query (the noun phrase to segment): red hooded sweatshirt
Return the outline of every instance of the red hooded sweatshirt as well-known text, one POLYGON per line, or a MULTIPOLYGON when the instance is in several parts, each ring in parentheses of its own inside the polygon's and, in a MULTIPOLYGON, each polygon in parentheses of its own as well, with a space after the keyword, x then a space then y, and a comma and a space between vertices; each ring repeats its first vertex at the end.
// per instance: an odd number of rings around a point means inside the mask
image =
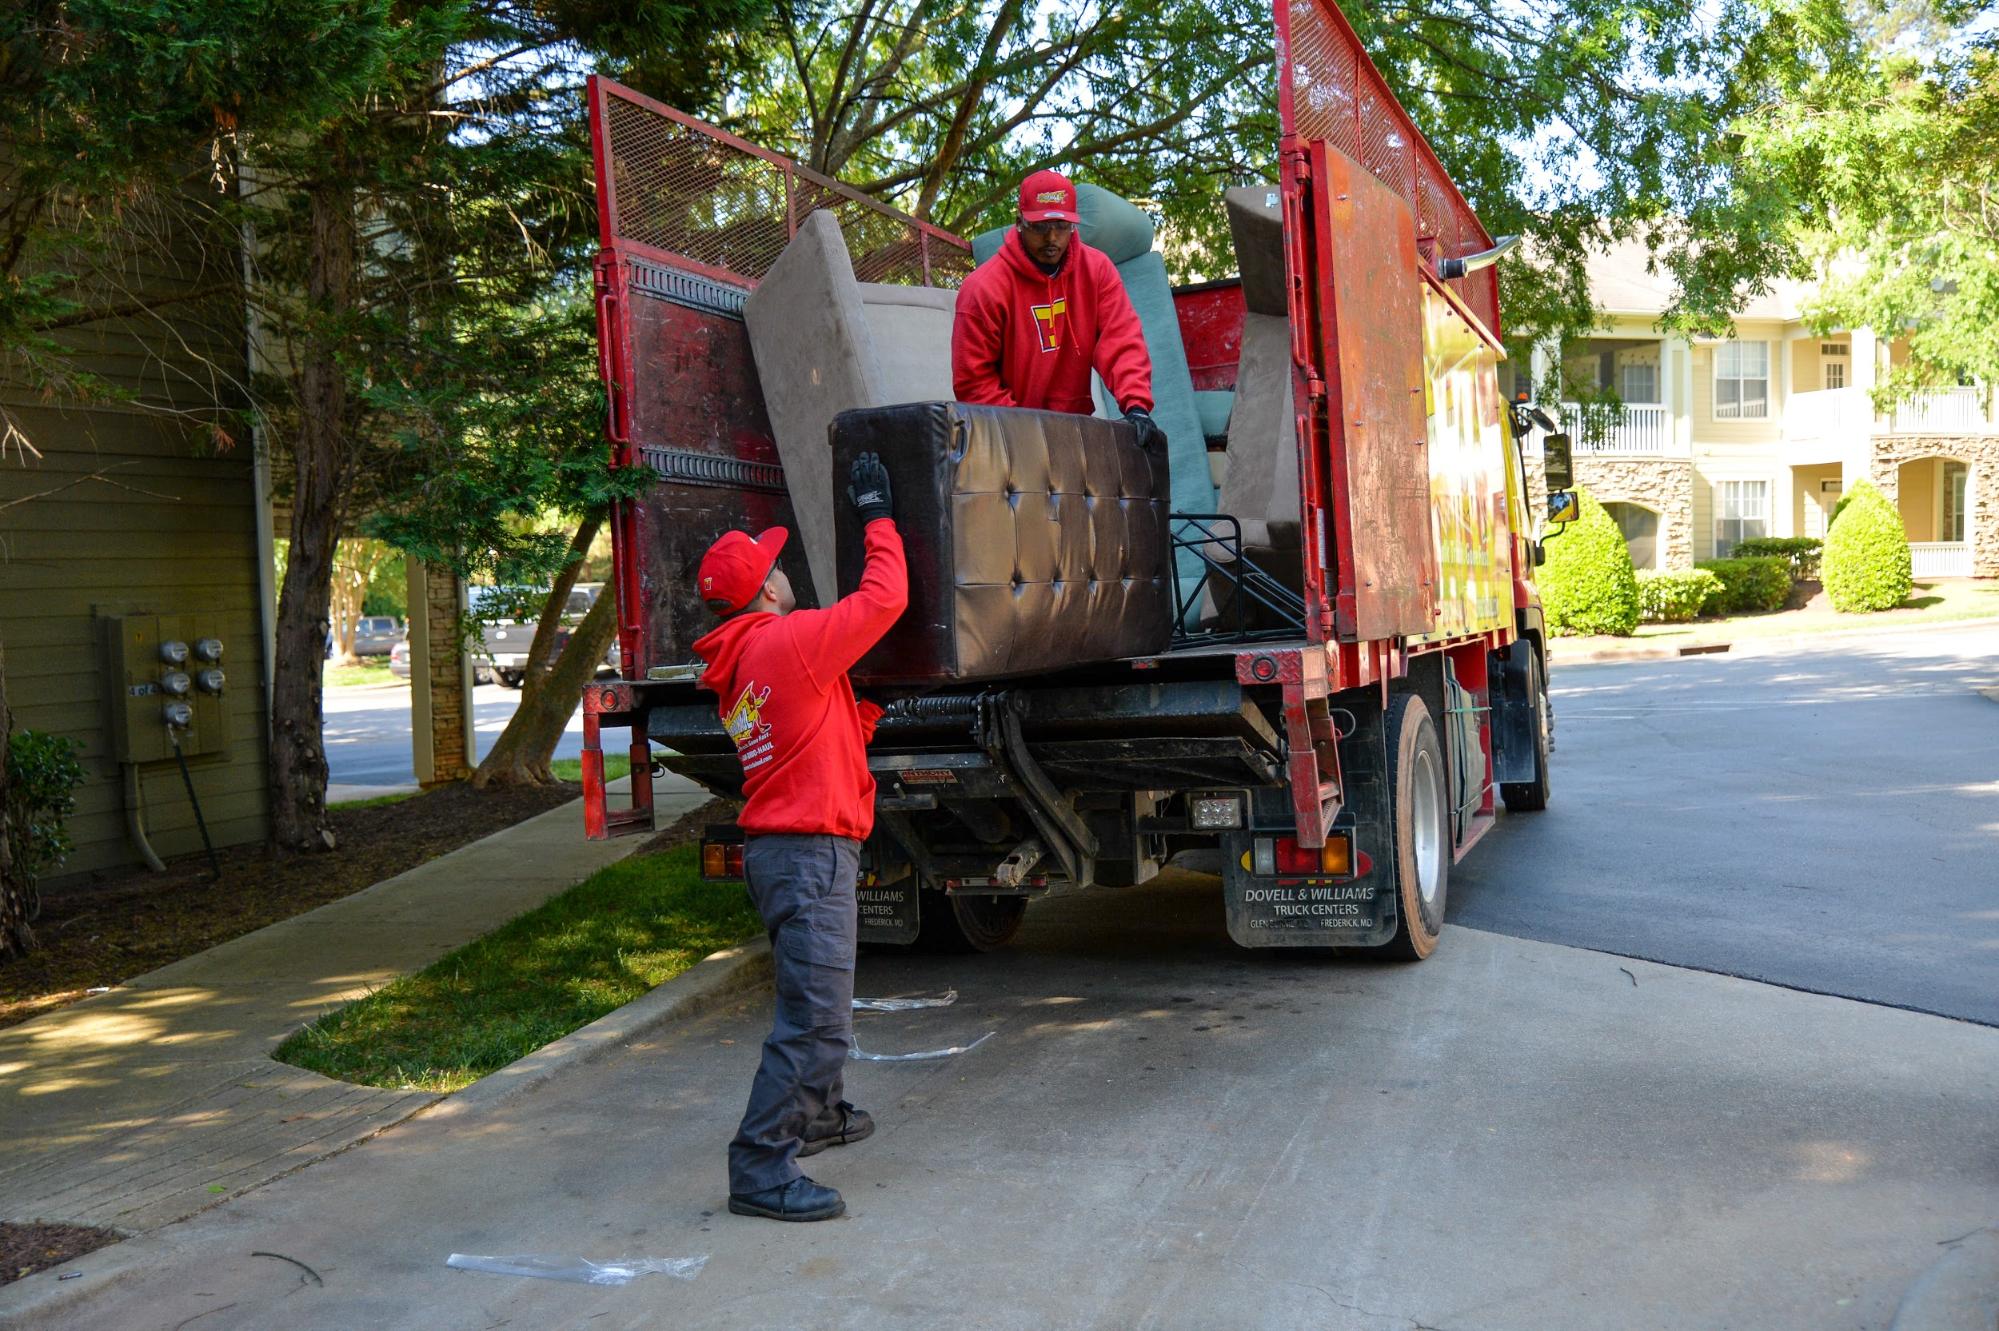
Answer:
POLYGON ((998 252, 964 281, 957 300, 952 346, 954 390, 959 401, 1093 414, 1089 371, 1098 371, 1119 409, 1153 408, 1150 362, 1141 326, 1117 270, 1105 254, 1073 238, 1056 273, 1047 275, 1025 251, 1017 228, 1010 231, 998 252))
POLYGON ((875 783, 866 765, 865 746, 882 711, 876 704, 857 701, 846 672, 894 625, 907 603, 907 576, 902 543, 892 520, 883 518, 866 526, 866 566, 859 588, 829 609, 739 615, 726 620, 693 645, 706 667, 699 684, 719 694, 719 713, 737 748, 744 772, 744 808, 737 822, 747 834, 823 834, 865 840, 873 827, 875 783))

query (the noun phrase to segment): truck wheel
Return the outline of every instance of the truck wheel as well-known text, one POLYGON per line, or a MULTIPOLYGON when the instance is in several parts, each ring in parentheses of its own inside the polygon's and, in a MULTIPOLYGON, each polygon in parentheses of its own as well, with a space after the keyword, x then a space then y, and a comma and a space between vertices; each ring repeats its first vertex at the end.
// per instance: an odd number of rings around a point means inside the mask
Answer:
POLYGON ((1452 855, 1449 788, 1437 729, 1420 695, 1403 693, 1393 698, 1387 715, 1389 778, 1393 813, 1399 919, 1396 933, 1386 949, 1402 960, 1420 961, 1435 951, 1443 925, 1452 855))
POLYGON ((1534 748, 1534 779, 1527 782, 1501 784, 1501 796, 1508 811, 1515 813, 1545 810, 1550 792, 1550 757, 1552 734, 1552 715, 1547 695, 1544 672, 1539 653, 1530 649, 1528 672, 1529 699, 1534 748))
POLYGON ((524 677, 522 672, 511 670, 496 670, 497 682, 503 687, 511 690, 518 689, 522 687, 524 677))
POLYGON ((926 890, 921 897, 919 934, 916 945, 919 950, 948 953, 981 953, 997 949, 1014 939, 1023 919, 1028 899, 1018 896, 969 895, 926 890))

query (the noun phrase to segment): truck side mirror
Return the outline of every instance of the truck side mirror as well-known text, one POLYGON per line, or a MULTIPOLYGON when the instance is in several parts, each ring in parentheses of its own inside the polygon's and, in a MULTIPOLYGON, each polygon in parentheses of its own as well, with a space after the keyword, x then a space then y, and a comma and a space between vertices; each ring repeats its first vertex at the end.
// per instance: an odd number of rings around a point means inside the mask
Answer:
POLYGON ((1545 541, 1533 541, 1532 546, 1532 563, 1537 568, 1545 565, 1547 557, 1545 541))
POLYGON ((1567 490, 1574 484, 1572 458, 1571 437, 1564 433, 1550 433, 1543 440, 1544 474, 1549 491, 1567 490))
POLYGON ((1554 490, 1548 494, 1548 521, 1552 524, 1564 524, 1580 520, 1580 506, 1578 493, 1570 490, 1554 490))

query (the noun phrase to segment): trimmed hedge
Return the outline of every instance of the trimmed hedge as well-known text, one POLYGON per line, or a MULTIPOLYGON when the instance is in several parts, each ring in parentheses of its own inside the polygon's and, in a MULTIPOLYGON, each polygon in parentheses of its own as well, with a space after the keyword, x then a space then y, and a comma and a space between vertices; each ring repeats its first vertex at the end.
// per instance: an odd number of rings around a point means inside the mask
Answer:
POLYGON ((1639 589, 1627 546, 1617 524, 1586 490, 1579 490, 1580 517, 1546 542, 1547 558, 1536 578, 1548 627, 1556 635, 1593 634, 1630 636, 1639 622, 1639 589))
POLYGON ((1878 611, 1896 607, 1908 596, 1913 586, 1910 549, 1902 519, 1894 505, 1871 482, 1859 481, 1847 492, 1827 536, 1822 564, 1823 583, 1835 609, 1844 612, 1878 611))
POLYGON ((1708 569, 1662 571, 1644 570, 1637 572, 1641 619, 1646 622, 1667 623, 1684 623, 1696 619, 1708 598, 1722 594, 1724 585, 1720 577, 1708 569))
POLYGON ((1709 571, 1718 578, 1722 587, 1703 602, 1702 613, 1725 615, 1779 610, 1787 603, 1792 584, 1789 560, 1778 556, 1747 557, 1700 561, 1696 568, 1709 571))
POLYGON ((1817 578, 1823 545, 1822 539, 1808 537, 1759 537, 1745 539, 1736 543, 1731 552, 1733 557, 1777 556, 1789 561, 1791 578, 1799 581, 1817 578))

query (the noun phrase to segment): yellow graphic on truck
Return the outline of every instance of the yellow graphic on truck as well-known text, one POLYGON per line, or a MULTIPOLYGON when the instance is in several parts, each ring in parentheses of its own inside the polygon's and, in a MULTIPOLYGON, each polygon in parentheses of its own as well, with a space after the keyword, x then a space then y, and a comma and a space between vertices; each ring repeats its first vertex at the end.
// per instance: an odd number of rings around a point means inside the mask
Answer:
POLYGON ((1423 290, 1425 394, 1433 540, 1438 557, 1437 616, 1433 630, 1411 641, 1439 640, 1503 628, 1512 621, 1511 553, 1508 544, 1509 452, 1497 379, 1498 353, 1435 289, 1423 290))

